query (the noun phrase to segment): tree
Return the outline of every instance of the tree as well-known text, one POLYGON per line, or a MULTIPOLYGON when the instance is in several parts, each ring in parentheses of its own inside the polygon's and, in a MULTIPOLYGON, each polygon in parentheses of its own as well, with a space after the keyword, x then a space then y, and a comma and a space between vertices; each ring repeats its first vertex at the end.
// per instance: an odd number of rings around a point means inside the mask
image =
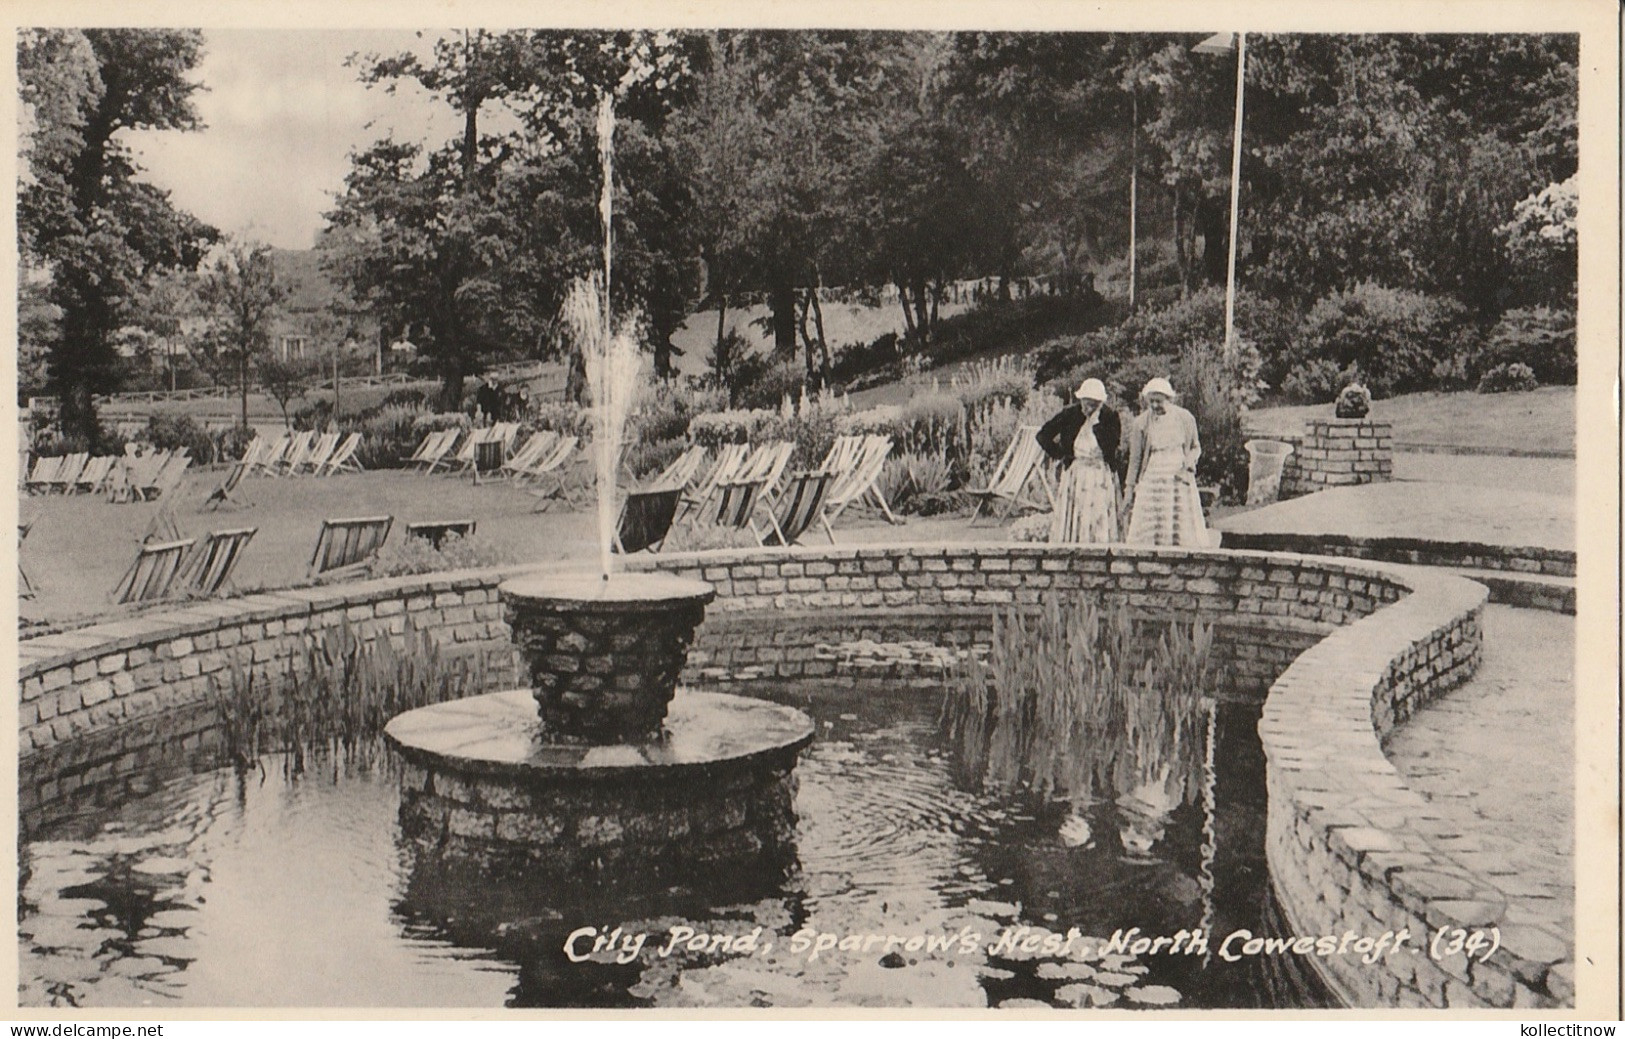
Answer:
POLYGON ((195 267, 216 232, 172 206, 167 193, 137 179, 139 169, 117 135, 127 129, 194 129, 199 125, 190 97, 199 85, 186 77, 201 58, 201 34, 195 31, 119 29, 66 30, 29 28, 19 35, 18 65, 21 100, 34 116, 26 150, 30 173, 19 197, 19 248, 26 261, 44 267, 50 275, 49 301, 61 311, 59 330, 50 347, 49 382, 59 399, 63 432, 100 442, 93 395, 117 388, 118 369, 111 337, 125 318, 129 298, 141 279, 162 268, 195 267))
POLYGON ((286 427, 292 428, 289 405, 295 399, 302 397, 321 374, 320 360, 312 358, 281 357, 268 353, 256 359, 259 384, 278 404, 283 414, 286 427))
POLYGON ((210 325, 206 340, 208 352, 218 360, 235 368, 240 393, 242 425, 248 427, 248 390, 250 369, 268 350, 272 320, 278 305, 287 293, 276 281, 270 246, 232 242, 215 260, 202 279, 199 294, 208 314, 210 325))

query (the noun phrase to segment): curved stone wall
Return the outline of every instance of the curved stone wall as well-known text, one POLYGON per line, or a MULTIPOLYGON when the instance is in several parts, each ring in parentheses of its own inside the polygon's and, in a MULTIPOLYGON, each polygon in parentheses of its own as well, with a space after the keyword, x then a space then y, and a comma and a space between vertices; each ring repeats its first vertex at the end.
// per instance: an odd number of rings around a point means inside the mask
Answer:
MULTIPOLYGON (((719 589, 712 613, 725 622, 804 611, 840 616, 917 609, 955 613, 1037 603, 1058 592, 1084 592, 1149 610, 1201 611, 1326 636, 1296 659, 1271 688, 1260 730, 1269 765, 1269 854, 1278 894, 1296 934, 1376 935, 1403 927, 1429 939, 1442 928, 1500 925, 1499 949, 1482 962, 1424 953, 1382 958, 1367 966, 1352 956, 1316 960, 1316 965, 1354 1006, 1546 1005, 1573 1002, 1569 942, 1535 924, 1513 923, 1495 881, 1497 864, 1459 835, 1428 828, 1435 817, 1383 756, 1380 739, 1423 703, 1466 679, 1479 662, 1484 587, 1461 578, 1318 557, 1242 552, 956 544, 720 552, 636 558, 628 566, 700 577, 719 589)), ((346 621, 362 636, 414 627, 511 667, 512 653, 495 588, 503 579, 534 568, 509 568, 369 582, 254 596, 36 639, 22 644, 20 742, 24 759, 47 757, 86 777, 101 763, 74 760, 79 738, 208 701, 211 684, 233 658, 274 677, 310 630, 346 621)))

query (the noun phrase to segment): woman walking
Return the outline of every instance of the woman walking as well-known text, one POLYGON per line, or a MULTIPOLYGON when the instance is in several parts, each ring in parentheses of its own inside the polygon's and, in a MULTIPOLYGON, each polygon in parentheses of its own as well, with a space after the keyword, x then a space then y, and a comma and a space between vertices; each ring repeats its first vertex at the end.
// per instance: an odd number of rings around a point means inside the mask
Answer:
POLYGON ((1148 381, 1141 395, 1148 405, 1131 428, 1128 475, 1129 519, 1126 540, 1132 545, 1210 547, 1211 539, 1204 522, 1194 471, 1201 452, 1195 419, 1190 412, 1174 404, 1175 391, 1167 379, 1160 377, 1148 381))
POLYGON ((1119 415, 1105 403, 1107 393, 1100 379, 1086 379, 1075 393, 1076 402, 1062 409, 1039 430, 1037 438, 1044 452, 1062 466, 1050 535, 1050 542, 1091 543, 1117 541, 1119 536, 1119 488, 1117 474, 1121 426, 1119 415))

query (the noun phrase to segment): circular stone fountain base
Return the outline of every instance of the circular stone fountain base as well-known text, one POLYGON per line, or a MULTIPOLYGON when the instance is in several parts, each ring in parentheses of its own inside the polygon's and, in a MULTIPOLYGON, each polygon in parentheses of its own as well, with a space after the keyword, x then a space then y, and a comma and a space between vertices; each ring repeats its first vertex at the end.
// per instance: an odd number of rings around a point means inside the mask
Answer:
POLYGON ((673 698, 662 735, 647 740, 598 745, 558 742, 545 735, 530 690, 521 689, 443 703, 403 713, 388 724, 385 737, 405 757, 401 812, 402 832, 420 853, 434 860, 498 873, 611 874, 618 867, 641 876, 719 867, 731 869, 775 858, 789 846, 793 831, 794 763, 813 735, 812 722, 799 710, 732 695, 684 692, 673 698))

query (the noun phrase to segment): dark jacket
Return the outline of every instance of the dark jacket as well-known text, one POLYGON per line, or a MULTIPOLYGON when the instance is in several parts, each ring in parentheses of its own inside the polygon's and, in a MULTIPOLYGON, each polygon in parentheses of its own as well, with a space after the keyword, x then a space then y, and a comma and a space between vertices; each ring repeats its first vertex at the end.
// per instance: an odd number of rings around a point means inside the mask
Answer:
POLYGON ((495 420, 499 417, 502 404, 502 393, 498 387, 487 383, 482 383, 476 393, 476 403, 478 408, 488 420, 495 420))
MULTIPOLYGON (((1037 435, 1038 442, 1045 454, 1067 467, 1073 460, 1073 444, 1086 419, 1081 404, 1074 403, 1065 407, 1041 427, 1037 435)), ((1107 404, 1102 404, 1094 430, 1105 464, 1115 472, 1121 483, 1124 465, 1121 447, 1121 421, 1117 412, 1107 404)))

